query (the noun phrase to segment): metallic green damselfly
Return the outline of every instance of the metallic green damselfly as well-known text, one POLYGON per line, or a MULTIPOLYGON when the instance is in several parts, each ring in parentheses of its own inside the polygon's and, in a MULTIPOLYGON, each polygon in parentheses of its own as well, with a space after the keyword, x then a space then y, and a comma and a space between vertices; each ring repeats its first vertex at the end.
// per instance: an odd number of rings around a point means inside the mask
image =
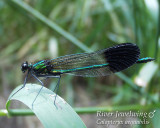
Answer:
POLYGON ((56 88, 55 86, 54 92, 56 89, 56 94, 55 98, 54 103, 55 104, 57 93, 59 87, 60 79, 62 74, 69 74, 77 76, 88 77, 93 77, 106 76, 116 72, 122 71, 122 70, 126 69, 134 64, 139 63, 145 63, 151 61, 155 60, 154 59, 149 57, 143 58, 139 58, 140 56, 140 51, 137 45, 132 43, 124 43, 112 47, 89 53, 81 53, 62 56, 54 59, 48 60, 42 60, 35 63, 30 63, 29 65, 27 61, 22 64, 21 69, 24 74, 27 70, 28 71, 23 85, 19 90, 12 95, 13 96, 14 95, 23 88, 25 87, 28 77, 30 73, 34 78, 40 82, 42 86, 34 100, 33 99, 32 108, 35 101, 38 96, 44 85, 43 83, 39 78, 39 77, 52 78, 50 77, 58 78, 58 82, 56 88))

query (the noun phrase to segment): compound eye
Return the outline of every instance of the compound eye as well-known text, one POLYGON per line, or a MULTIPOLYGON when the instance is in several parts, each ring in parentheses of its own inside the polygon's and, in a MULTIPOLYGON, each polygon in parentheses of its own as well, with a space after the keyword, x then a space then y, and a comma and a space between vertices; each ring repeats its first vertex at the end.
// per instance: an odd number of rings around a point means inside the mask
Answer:
POLYGON ((21 69, 24 74, 25 72, 28 68, 28 62, 27 61, 23 63, 22 62, 21 69))

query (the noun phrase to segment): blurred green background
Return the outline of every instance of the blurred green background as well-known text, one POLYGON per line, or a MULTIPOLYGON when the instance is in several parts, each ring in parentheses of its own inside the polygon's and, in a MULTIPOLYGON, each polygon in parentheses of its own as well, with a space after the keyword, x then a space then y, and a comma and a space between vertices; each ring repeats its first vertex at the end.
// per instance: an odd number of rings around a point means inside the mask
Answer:
MULTIPOLYGON (((31 62, 44 59, 51 59, 60 56, 77 53, 84 52, 94 51, 112 46, 120 43, 129 42, 136 43, 139 47, 141 51, 141 57, 152 57, 156 59, 156 61, 152 63, 142 64, 137 64, 126 70, 121 73, 111 75, 106 77, 94 78, 86 78, 63 75, 61 79, 60 88, 58 94, 62 97, 73 107, 86 107, 99 106, 103 107, 108 106, 115 106, 139 104, 144 106, 151 105, 158 104, 160 99, 160 71, 159 67, 160 57, 160 23, 159 8, 160 0, 88 0, 23 0, 23 2, 16 0, 1 0, 0 3, 0 81, 0 109, 5 109, 5 103, 11 91, 17 86, 23 83, 25 75, 21 71, 20 67, 22 62, 26 61, 31 62)), ((14 117, 10 118, 4 117, 0 117, 0 127, 6 128, 10 127, 15 128, 29 128, 42 127, 42 126, 36 117, 14 117)), ((96 118, 96 115, 87 113, 81 116, 88 128, 98 128, 95 122, 96 118)), ((155 127, 159 128, 160 119, 157 114, 150 120, 150 125, 140 125, 126 126, 129 127, 155 127)), ((57 81, 56 79, 50 79, 45 83, 46 87, 53 89, 57 81)), ((160 113, 159 109, 155 109, 157 113, 160 113)), ((148 113, 153 109, 147 109, 148 113)), ((32 80, 28 82, 38 82, 32 80)))

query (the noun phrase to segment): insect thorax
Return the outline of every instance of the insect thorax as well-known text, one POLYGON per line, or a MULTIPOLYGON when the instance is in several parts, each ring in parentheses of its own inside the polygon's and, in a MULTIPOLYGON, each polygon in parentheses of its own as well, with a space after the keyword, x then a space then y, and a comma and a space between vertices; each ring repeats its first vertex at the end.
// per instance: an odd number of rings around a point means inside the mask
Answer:
POLYGON ((53 72, 51 72, 53 68, 53 65, 50 64, 50 61, 46 60, 41 60, 43 61, 38 61, 37 63, 33 64, 32 69, 36 74, 43 74, 43 75, 47 74, 51 74, 53 72))

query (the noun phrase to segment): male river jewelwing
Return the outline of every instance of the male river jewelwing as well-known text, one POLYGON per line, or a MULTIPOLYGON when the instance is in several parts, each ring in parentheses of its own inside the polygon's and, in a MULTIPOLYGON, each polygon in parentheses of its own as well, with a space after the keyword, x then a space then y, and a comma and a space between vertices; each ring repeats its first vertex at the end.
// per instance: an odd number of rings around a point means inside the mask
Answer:
POLYGON ((155 60, 154 59, 149 57, 143 58, 139 58, 140 56, 140 51, 137 45, 132 43, 123 43, 112 47, 89 53, 81 53, 62 56, 54 59, 48 60, 42 60, 37 62, 33 64, 28 64, 28 62, 27 61, 22 64, 21 69, 24 74, 27 70, 28 71, 23 85, 18 91, 14 93, 11 97, 14 95, 23 88, 25 87, 28 77, 30 73, 34 78, 40 82, 42 86, 34 100, 33 99, 32 108, 35 101, 38 96, 44 85, 42 81, 37 77, 39 77, 52 78, 50 77, 58 78, 58 82, 54 90, 55 91, 56 89, 56 94, 55 98, 54 103, 55 104, 57 93, 59 87, 60 79, 62 74, 71 74, 76 76, 89 77, 93 77, 106 76, 116 72, 122 71, 122 70, 126 69, 136 63, 145 63, 151 61, 155 60))

